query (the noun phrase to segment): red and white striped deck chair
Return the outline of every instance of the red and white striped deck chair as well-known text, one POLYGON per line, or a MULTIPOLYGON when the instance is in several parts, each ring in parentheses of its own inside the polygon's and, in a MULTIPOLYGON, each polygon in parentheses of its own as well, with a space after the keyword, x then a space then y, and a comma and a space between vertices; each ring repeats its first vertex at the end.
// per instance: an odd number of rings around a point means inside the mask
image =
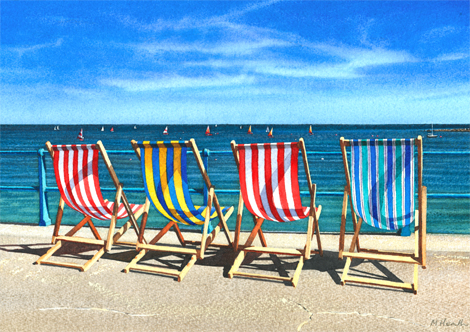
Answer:
POLYGON ((139 236, 139 228, 136 221, 144 211, 144 205, 130 204, 122 190, 123 185, 119 182, 104 147, 99 140, 97 144, 81 145, 52 145, 47 141, 46 146, 52 158, 56 180, 61 195, 52 239, 53 247, 35 262, 39 264, 45 264, 77 268, 84 272, 103 255, 105 251, 109 251, 114 243, 131 245, 135 246, 135 243, 117 242, 122 235, 132 226, 139 236), (97 245, 101 247, 95 255, 83 265, 72 263, 67 263, 47 260, 61 247, 63 242, 70 242, 93 245, 97 245), (100 152, 117 191, 114 202, 103 199, 100 188, 98 172, 98 167, 100 152), (60 236, 59 231, 65 204, 84 215, 83 219, 65 235, 60 236), (111 220, 106 241, 103 240, 92 222, 92 218, 100 220, 111 220), (87 222, 95 238, 95 239, 74 236, 87 222), (130 218, 118 232, 114 234, 117 219, 126 218, 130 218))
POLYGON ((300 138, 299 142, 287 143, 237 144, 232 140, 231 145, 239 173, 241 194, 239 200, 234 246, 237 251, 240 235, 243 204, 252 214, 255 225, 245 244, 243 245, 229 272, 229 277, 233 279, 234 275, 291 282, 294 287, 296 286, 305 260, 310 258, 311 253, 317 253, 323 255, 320 238, 318 219, 321 213, 321 206, 315 207, 316 184, 312 184, 307 159, 304 140, 300 138), (286 277, 239 272, 238 270, 247 252, 288 255, 301 257, 292 278, 286 277), (261 229, 264 220, 279 222, 290 222, 307 218, 308 222, 306 243, 303 249, 293 249, 268 247, 263 233, 261 229), (299 150, 301 151, 310 194, 310 207, 303 207, 301 201, 298 177, 298 160, 299 150), (319 250, 311 250, 311 241, 315 232, 319 250), (263 247, 252 246, 257 234, 263 247))

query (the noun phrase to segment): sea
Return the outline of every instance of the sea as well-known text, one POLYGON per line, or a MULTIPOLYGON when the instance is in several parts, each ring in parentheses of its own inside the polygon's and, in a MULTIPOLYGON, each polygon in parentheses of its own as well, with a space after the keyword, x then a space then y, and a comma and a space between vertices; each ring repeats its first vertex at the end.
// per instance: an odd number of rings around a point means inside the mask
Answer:
MULTIPOLYGON (((470 132, 462 130, 470 124, 454 125, 434 125, 435 138, 427 138, 431 125, 312 125, 313 135, 309 135, 309 125, 252 125, 252 135, 247 135, 248 125, 210 124, 211 137, 205 135, 207 125, 168 125, 168 135, 162 135, 166 125, 57 125, 53 125, 0 125, 0 223, 13 223, 37 224, 39 220, 39 192, 5 189, 9 186, 39 186, 37 150, 44 149, 47 140, 54 144, 91 144, 101 140, 108 151, 114 168, 120 181, 124 184, 124 188, 141 188, 140 192, 131 190, 126 194, 131 203, 144 203, 145 197, 139 159, 132 153, 131 140, 186 140, 194 138, 199 150, 209 150, 208 173, 212 183, 219 192, 218 199, 223 206, 235 206, 235 211, 228 221, 229 229, 234 230, 239 194, 223 192, 228 189, 239 190, 237 169, 230 148, 230 143, 233 139, 238 143, 293 142, 303 138, 306 144, 309 166, 312 180, 317 186, 316 205, 323 205, 319 223, 321 232, 336 233, 340 231, 342 200, 342 192, 346 184, 339 141, 341 136, 348 139, 387 138, 416 138, 420 134, 423 138, 423 183, 428 189, 427 218, 427 233, 456 234, 470 234, 470 132), (82 128, 85 139, 82 143, 76 138, 82 128), (273 138, 268 138, 267 128, 273 129, 273 138), (438 131, 443 129, 460 131, 438 131)), ((192 196, 195 205, 203 204, 203 182, 194 159, 190 156, 188 168, 190 188, 197 189, 192 196)), ((266 222, 262 229, 275 232, 306 232, 306 220, 289 223, 266 222)), ((59 197, 58 191, 47 191, 47 201, 51 221, 55 222, 59 197)), ((160 228, 166 224, 166 220, 153 206, 149 212, 148 227, 160 228)), ((46 152, 46 175, 47 187, 56 187, 51 158, 46 152)), ((83 217, 77 212, 66 206, 62 224, 74 224, 83 217)), ((101 186, 105 188, 113 187, 110 177, 102 162, 99 169, 101 186)), ((242 229, 249 230, 253 224, 252 215, 244 208, 242 229)), ((307 182, 301 162, 299 166, 300 189, 307 192, 307 182)), ((378 230, 363 224, 362 232, 374 233, 378 230)), ((352 231, 351 215, 348 208, 347 231, 352 231)), ((103 197, 114 201, 114 192, 105 191, 103 197)), ((309 196, 301 198, 305 206, 309 206, 309 196)), ((106 226, 107 222, 96 222, 97 225, 106 226)))

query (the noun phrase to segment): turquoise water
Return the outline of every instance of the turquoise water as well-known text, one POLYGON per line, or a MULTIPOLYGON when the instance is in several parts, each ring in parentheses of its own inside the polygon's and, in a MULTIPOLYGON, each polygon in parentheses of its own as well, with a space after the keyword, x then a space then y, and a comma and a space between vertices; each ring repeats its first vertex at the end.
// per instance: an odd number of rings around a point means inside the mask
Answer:
MULTIPOLYGON (((55 144, 74 144, 81 143, 76 138, 82 127, 86 143, 94 143, 101 139, 107 150, 132 150, 129 140, 195 139, 199 149, 209 149, 213 151, 230 151, 230 142, 233 138, 238 143, 296 141, 303 136, 308 151, 328 152, 308 156, 312 179, 317 185, 318 194, 316 202, 323 207, 319 228, 325 232, 338 232, 340 227, 342 197, 321 194, 331 192, 342 192, 345 184, 344 173, 339 144, 339 137, 352 138, 406 138, 423 136, 425 152, 445 151, 450 152, 470 151, 470 132, 435 132, 439 137, 432 139, 426 137, 429 126, 421 125, 405 126, 401 125, 369 126, 324 125, 312 126, 314 135, 308 135, 308 125, 279 125, 274 127, 274 138, 268 139, 266 131, 267 125, 252 125, 253 135, 247 135, 248 126, 222 125, 211 125, 212 136, 204 136, 207 125, 170 125, 168 136, 161 135, 165 126, 161 125, 138 126, 135 130, 133 125, 113 125, 114 132, 110 132, 111 125, 105 125, 105 131, 100 131, 102 125, 61 125, 59 131, 54 131, 54 126, 0 126, 0 150, 27 151, 37 151, 48 140, 55 144)), ((470 194, 470 154, 424 154, 423 182, 428 188, 428 194, 470 194)), ((427 232, 436 233, 470 234, 470 198, 428 197, 427 232)), ((36 154, 0 154, 0 186, 38 186, 38 160, 36 154)), ((37 223, 39 214, 38 194, 33 191, 19 191, 1 190, 0 195, 0 222, 37 223)), ((233 156, 229 153, 225 155, 213 153, 209 156, 208 173, 216 189, 239 189, 239 183, 233 156)), ((143 188, 138 159, 132 154, 110 154, 110 158, 121 182, 128 188, 143 188)), ((266 223, 263 229, 275 231, 302 231, 306 229, 306 221, 285 224, 266 223)), ((191 188, 202 189, 203 183, 193 158, 189 158, 189 180, 191 188)), ((59 192, 48 192, 48 199, 51 219, 55 221, 59 192)), ((152 208, 149 215, 148 226, 162 227, 166 221, 152 208)), ((48 187, 56 187, 51 160, 47 154, 46 161, 48 187)), ((71 223, 81 220, 81 215, 66 207, 63 223, 71 223)), ((238 195, 219 194, 221 205, 238 205, 238 195)), ((100 177, 102 186, 110 188, 112 183, 105 167, 101 164, 100 177)), ((126 194, 132 202, 143 203, 146 197, 143 192, 126 194)), ((245 209, 242 229, 249 229, 252 223, 251 215, 245 209)), ((307 190, 303 167, 299 167, 301 190, 307 190)), ((470 125, 458 125, 441 126, 435 125, 433 129, 448 128, 464 128, 470 125)), ((228 222, 230 229, 235 228, 235 212, 228 222)), ((202 195, 193 194, 196 205, 202 203, 202 195)), ((114 200, 114 192, 103 192, 106 199, 114 200)), ((363 232, 376 232, 374 228, 364 225, 363 232)), ((304 197, 303 203, 309 205, 309 197, 304 197)), ((348 213, 348 231, 352 229, 348 213)))

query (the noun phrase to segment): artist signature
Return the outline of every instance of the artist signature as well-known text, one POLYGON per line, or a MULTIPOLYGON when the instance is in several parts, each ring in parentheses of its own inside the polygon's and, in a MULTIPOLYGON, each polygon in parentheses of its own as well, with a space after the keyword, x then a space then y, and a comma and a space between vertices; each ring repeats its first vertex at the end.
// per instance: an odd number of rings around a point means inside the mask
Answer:
POLYGON ((454 327, 466 327, 470 325, 463 322, 465 321, 462 319, 455 321, 447 320, 449 319, 445 318, 443 319, 433 319, 431 322, 430 326, 435 326, 454 327))

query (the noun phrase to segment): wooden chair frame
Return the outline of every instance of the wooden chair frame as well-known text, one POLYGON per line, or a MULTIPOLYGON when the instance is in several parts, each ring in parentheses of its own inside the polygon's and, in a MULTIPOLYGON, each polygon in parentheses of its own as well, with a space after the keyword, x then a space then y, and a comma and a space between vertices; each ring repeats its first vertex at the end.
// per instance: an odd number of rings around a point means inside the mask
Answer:
POLYGON ((426 225, 427 203, 427 189, 422 183, 423 156, 422 149, 422 137, 419 135, 415 142, 418 152, 418 210, 415 210, 415 248, 414 253, 410 254, 398 252, 389 252, 362 248, 359 243, 359 234, 363 220, 355 214, 351 198, 351 189, 350 185, 351 181, 347 156, 346 147, 351 146, 350 141, 341 137, 340 142, 346 179, 347 184, 344 189, 339 247, 339 259, 347 258, 340 284, 344 285, 349 282, 412 290, 414 294, 417 294, 418 286, 418 265, 421 265, 424 270, 426 267, 426 225), (397 282, 361 277, 348 276, 350 265, 353 258, 397 262, 410 264, 414 265, 413 283, 397 282), (349 251, 344 251, 346 218, 348 202, 349 202, 352 218, 354 232, 349 251), (353 251, 357 248, 357 252, 353 251))
MULTIPOLYGON (((115 196, 113 214, 111 219, 106 241, 102 239, 92 221, 92 217, 86 215, 80 222, 64 235, 59 235, 60 226, 62 220, 65 203, 61 195, 59 203, 52 239, 53 246, 35 262, 39 265, 43 264, 75 268, 84 272, 88 270, 105 252, 111 250, 112 246, 116 244, 135 246, 137 244, 123 241, 118 241, 127 230, 132 226, 139 238, 139 228, 137 224, 137 219, 141 216, 144 211, 145 206, 141 208, 134 214, 131 210, 129 203, 123 189, 123 185, 118 179, 101 140, 96 143, 117 191, 115 196), (82 265, 73 263, 68 263, 48 260, 54 253, 62 247, 63 242, 69 242, 93 245, 97 245, 101 247, 93 257, 82 265), (122 201, 129 216, 129 220, 114 234, 117 218, 118 209, 122 199, 122 201), (74 236, 87 222, 95 238, 95 239, 74 236)), ((47 141, 46 147, 54 161, 54 154, 51 143, 47 141)))
MULTIPOLYGON (((194 139, 192 139, 186 142, 186 146, 191 148, 204 181, 205 185, 209 189, 207 207, 201 240, 197 241, 185 240, 177 222, 171 221, 147 244, 141 241, 145 230, 150 203, 148 196, 146 200, 144 215, 142 220, 139 240, 136 247, 139 252, 136 256, 125 268, 123 272, 127 273, 132 270, 147 272, 172 276, 177 278, 178 282, 181 282, 195 262, 204 258, 206 249, 210 246, 221 229, 223 229, 229 246, 233 246, 233 241, 226 222, 233 212, 234 208, 230 206, 225 215, 223 214, 217 197, 214 191, 214 187, 211 183, 194 139), (190 259, 181 271, 176 271, 172 269, 137 264, 145 255, 149 251, 154 251, 168 253, 187 255, 191 255, 190 259), (183 248, 171 246, 164 245, 157 245, 157 243, 172 227, 183 248), (214 205, 219 219, 219 223, 209 235, 208 232, 212 205, 214 205), (195 248, 186 248, 186 244, 200 246, 195 248)), ((140 161, 141 153, 136 141, 132 139, 131 143, 140 161)))
MULTIPOLYGON (((261 227, 265 219, 259 218, 253 215, 253 220, 255 225, 244 245, 240 246, 239 243, 242 217, 244 202, 240 191, 236 224, 234 246, 234 250, 237 251, 241 248, 228 274, 231 279, 235 276, 282 281, 287 281, 291 283, 293 287, 296 287, 305 261, 309 259, 311 254, 319 254, 323 257, 323 252, 321 244, 318 220, 322 209, 320 204, 317 209, 315 204, 316 192, 316 185, 312 183, 306 153, 305 143, 302 137, 298 143, 302 156, 310 194, 310 211, 308 219, 308 223, 306 243, 303 249, 295 249, 268 247, 264 234, 261 227), (248 252, 264 254, 299 256, 300 258, 292 278, 288 277, 266 275, 260 274, 239 272, 238 270, 248 252), (316 236, 318 250, 311 250, 311 243, 314 233, 316 236), (262 247, 251 245, 258 234, 262 247)), ((240 165, 238 149, 235 141, 231 141, 231 147, 238 170, 240 165)))

